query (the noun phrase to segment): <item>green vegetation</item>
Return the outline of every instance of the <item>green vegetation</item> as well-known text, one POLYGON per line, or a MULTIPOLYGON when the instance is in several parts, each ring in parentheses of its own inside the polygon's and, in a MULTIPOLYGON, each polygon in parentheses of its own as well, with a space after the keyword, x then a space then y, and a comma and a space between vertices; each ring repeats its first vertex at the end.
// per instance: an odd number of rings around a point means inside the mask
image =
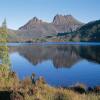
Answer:
POLYGON ((47 39, 45 38, 34 38, 32 42, 47 42, 47 39))
POLYGON ((75 31, 73 36, 72 34, 72 39, 75 40, 76 39, 77 41, 77 38, 81 40, 79 41, 87 41, 96 42, 100 42, 100 20, 96 20, 98 21, 91 22, 87 24, 86 24, 76 31, 75 31))
MULTIPOLYGON (((0 80, 2 80, 2 77, 7 75, 9 71, 9 68, 10 68, 10 60, 9 61, 8 48, 6 43, 7 43, 7 28, 6 28, 6 20, 3 22, 3 24, 2 24, 2 28, 0 28, 0 60, 1 60, 1 64, 0 64, 0 80)), ((5 77, 4 78, 5 79, 5 77)), ((1 82, 1 81, 0 82, 1 82)))
POLYGON ((96 20, 98 21, 91 22, 85 25, 78 30, 79 33, 81 33, 80 36, 82 40, 86 40, 85 39, 88 41, 92 41, 99 42, 100 40, 100 20, 96 20))

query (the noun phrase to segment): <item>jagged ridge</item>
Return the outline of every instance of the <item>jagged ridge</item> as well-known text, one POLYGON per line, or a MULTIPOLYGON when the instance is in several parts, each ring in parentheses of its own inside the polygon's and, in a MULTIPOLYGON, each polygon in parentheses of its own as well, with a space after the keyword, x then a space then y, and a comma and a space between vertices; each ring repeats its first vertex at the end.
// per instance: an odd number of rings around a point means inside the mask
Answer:
POLYGON ((51 23, 45 22, 41 20, 36 17, 35 17, 29 21, 23 26, 19 28, 19 32, 20 31, 24 34, 20 34, 20 36, 24 36, 22 35, 29 37, 29 36, 36 37, 41 37, 45 36, 52 35, 56 34, 60 32, 67 32, 76 30, 78 28, 84 24, 78 21, 71 15, 63 15, 65 16, 61 15, 56 15, 51 23))

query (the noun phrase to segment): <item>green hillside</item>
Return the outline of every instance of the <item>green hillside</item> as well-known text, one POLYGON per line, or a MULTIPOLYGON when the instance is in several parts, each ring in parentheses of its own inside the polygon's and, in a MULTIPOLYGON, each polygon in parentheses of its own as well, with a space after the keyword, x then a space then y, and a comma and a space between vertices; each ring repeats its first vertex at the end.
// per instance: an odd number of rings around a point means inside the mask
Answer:
POLYGON ((78 36, 79 34, 80 41, 87 41, 100 42, 100 20, 96 20, 98 21, 89 22, 91 23, 86 24, 79 29, 75 32, 77 34, 74 36, 78 36))

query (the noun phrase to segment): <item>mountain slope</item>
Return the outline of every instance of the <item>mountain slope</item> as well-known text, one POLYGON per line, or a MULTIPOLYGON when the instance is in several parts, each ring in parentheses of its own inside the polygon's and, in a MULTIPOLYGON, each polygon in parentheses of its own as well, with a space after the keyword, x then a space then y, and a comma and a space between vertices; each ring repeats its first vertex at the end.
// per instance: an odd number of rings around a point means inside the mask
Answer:
POLYGON ((73 31, 82 26, 84 24, 78 21, 71 15, 66 15, 64 16, 60 15, 56 15, 51 23, 45 22, 35 17, 26 23, 24 26, 20 27, 18 31, 19 31, 18 34, 20 37, 25 37, 23 36, 36 38, 40 37, 44 37, 50 35, 55 35, 60 32, 66 32, 73 31))
POLYGON ((74 33, 76 33, 75 37, 78 36, 79 36, 80 40, 83 41, 96 41, 94 42, 99 41, 100 43, 100 20, 96 20, 98 21, 94 21, 86 24, 79 29, 74 33))

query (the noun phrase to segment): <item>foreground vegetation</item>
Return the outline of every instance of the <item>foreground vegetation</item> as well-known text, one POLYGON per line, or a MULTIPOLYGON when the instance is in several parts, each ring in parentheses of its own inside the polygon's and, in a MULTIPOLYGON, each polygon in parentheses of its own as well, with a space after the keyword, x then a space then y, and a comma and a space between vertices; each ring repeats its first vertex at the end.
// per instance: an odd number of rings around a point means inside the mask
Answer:
MULTIPOLYGON (((3 74, 1 75, 0 76, 0 100, 100 100, 100 94, 98 93, 93 92, 89 92, 85 93, 86 92, 80 93, 78 91, 76 92, 70 89, 59 88, 55 88, 48 85, 47 85, 42 77, 38 79, 35 82, 34 79, 34 73, 32 76, 32 80, 31 78, 27 78, 24 80, 20 81, 14 72, 10 72, 5 74, 5 70, 4 72, 0 72, 1 73, 3 74), (4 98, 6 99, 3 99, 4 98)), ((82 87, 79 88, 82 89, 82 87)))

